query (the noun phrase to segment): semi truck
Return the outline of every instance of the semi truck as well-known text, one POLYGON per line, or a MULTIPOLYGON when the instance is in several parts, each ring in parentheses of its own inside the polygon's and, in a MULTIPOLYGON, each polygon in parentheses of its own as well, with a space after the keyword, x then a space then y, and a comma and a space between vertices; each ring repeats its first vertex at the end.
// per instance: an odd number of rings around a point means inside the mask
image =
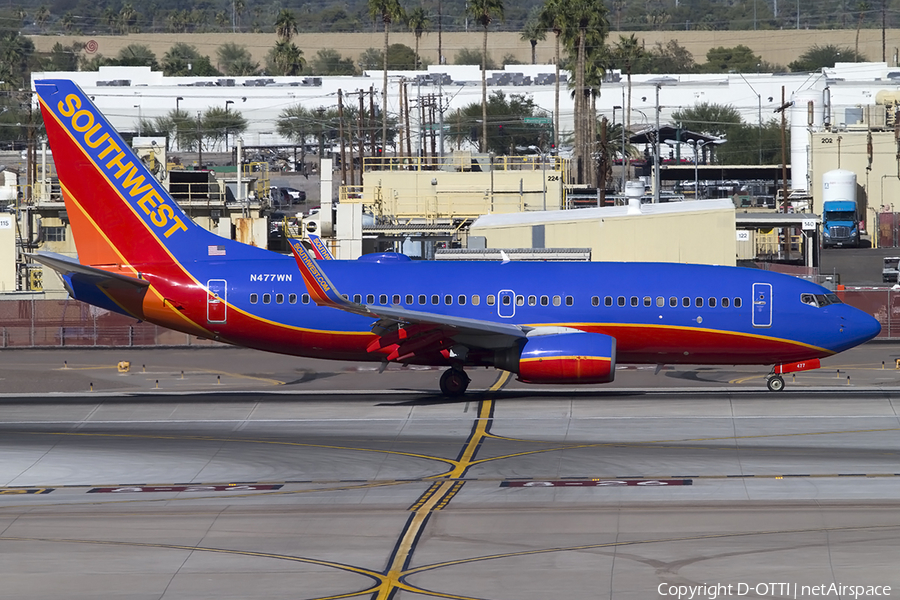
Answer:
POLYGON ((839 169, 827 172, 823 177, 823 206, 822 210, 823 234, 822 239, 823 247, 859 247, 860 237, 860 219, 857 200, 856 187, 856 174, 851 171, 839 169))

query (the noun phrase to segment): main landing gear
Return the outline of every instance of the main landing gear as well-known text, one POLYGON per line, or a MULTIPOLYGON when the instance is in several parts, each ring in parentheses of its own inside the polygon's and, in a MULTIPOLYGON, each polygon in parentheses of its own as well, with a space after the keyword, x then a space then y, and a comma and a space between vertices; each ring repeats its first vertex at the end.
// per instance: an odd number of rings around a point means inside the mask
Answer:
POLYGON ((440 382, 440 388, 442 393, 447 396, 454 397, 464 394, 470 381, 468 376, 462 369, 450 368, 441 375, 440 382))

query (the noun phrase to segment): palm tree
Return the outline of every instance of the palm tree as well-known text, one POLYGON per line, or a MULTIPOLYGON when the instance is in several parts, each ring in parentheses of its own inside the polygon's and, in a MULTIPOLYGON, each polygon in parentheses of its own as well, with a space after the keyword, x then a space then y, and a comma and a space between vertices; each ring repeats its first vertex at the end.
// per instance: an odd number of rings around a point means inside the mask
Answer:
POLYGON ((467 7, 468 14, 483 27, 482 72, 482 135, 479 146, 480 152, 487 148, 487 100, 486 67, 488 31, 489 26, 495 18, 503 19, 504 12, 503 0, 469 0, 467 7))
POLYGON ((415 38, 415 58, 416 68, 419 68, 419 45, 422 34, 427 30, 430 25, 430 21, 427 17, 425 10, 421 6, 416 8, 408 15, 407 22, 408 28, 414 32, 415 38))
POLYGON ((50 11, 45 5, 41 5, 38 9, 35 14, 35 24, 43 31, 45 25, 50 16, 50 11))
POLYGON ((539 21, 544 28, 552 31, 555 35, 555 97, 554 120, 554 138, 553 143, 558 152, 559 147, 560 125, 560 46, 562 30, 565 16, 563 12, 564 5, 563 4, 565 0, 547 0, 541 10, 539 17, 539 21))
POLYGON ((620 36, 613 50, 613 58, 616 63, 626 71, 627 81, 627 100, 625 116, 625 122, 626 130, 630 128, 631 105, 632 91, 632 75, 634 67, 643 59, 647 56, 635 35, 631 33, 630 37, 620 36))
POLYGON ((546 29, 540 20, 541 9, 535 6, 530 13, 521 33, 521 40, 530 42, 531 46, 531 55, 532 65, 536 64, 536 48, 538 41, 542 41, 546 39, 546 29))
POLYGON ((126 2, 122 7, 118 15, 118 22, 121 33, 128 33, 137 30, 135 26, 137 22, 138 14, 135 10, 131 2, 126 2))
POLYGON ((270 51, 267 58, 267 69, 275 74, 285 76, 294 76, 302 72, 306 62, 302 55, 302 51, 293 43, 288 40, 279 40, 276 44, 270 51))
POLYGON ((246 48, 233 42, 229 42, 224 44, 217 49, 217 65, 221 71, 227 75, 236 76, 252 75, 256 74, 259 68, 259 64, 252 61, 252 56, 246 48))
POLYGON ((387 76, 388 59, 389 37, 389 31, 392 21, 404 19, 404 11, 398 0, 368 0, 368 7, 370 15, 374 20, 380 18, 383 24, 384 30, 383 69, 382 112, 382 148, 386 148, 387 126, 387 95, 388 91, 387 76))
POLYGON ((275 23, 275 33, 280 40, 286 41, 290 41, 294 35, 298 33, 296 18, 293 12, 283 8, 279 13, 275 23))

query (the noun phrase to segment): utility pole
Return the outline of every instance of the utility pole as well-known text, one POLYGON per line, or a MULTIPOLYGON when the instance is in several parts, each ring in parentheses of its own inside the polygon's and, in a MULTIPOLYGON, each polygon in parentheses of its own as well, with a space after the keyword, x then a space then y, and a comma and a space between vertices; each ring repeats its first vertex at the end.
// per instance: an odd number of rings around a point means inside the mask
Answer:
POLYGON ((359 140, 358 138, 359 158, 359 184, 362 185, 363 174, 364 170, 363 158, 364 152, 363 118, 364 108, 364 92, 361 88, 359 91, 359 105, 358 126, 359 140))
POLYGON ((406 137, 407 155, 412 159, 413 155, 411 147, 410 111, 408 88, 407 83, 403 82, 404 96, 404 109, 405 123, 406 137))
POLYGON ((370 86, 369 94, 370 96, 369 125, 371 148, 371 156, 377 156, 377 140, 374 132, 375 130, 374 122, 375 116, 374 91, 374 86, 370 86))
POLYGON ((341 186, 346 185, 346 161, 345 150, 344 127, 343 101, 342 96, 342 90, 338 88, 338 105, 339 127, 340 149, 341 177, 341 186))

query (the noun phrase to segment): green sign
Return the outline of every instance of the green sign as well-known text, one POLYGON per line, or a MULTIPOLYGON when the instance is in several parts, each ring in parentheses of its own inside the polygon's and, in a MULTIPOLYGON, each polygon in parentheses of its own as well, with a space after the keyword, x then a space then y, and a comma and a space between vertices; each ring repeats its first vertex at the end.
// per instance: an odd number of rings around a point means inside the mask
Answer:
POLYGON ((536 124, 547 125, 551 124, 551 119, 544 117, 524 117, 522 121, 526 124, 536 124))

